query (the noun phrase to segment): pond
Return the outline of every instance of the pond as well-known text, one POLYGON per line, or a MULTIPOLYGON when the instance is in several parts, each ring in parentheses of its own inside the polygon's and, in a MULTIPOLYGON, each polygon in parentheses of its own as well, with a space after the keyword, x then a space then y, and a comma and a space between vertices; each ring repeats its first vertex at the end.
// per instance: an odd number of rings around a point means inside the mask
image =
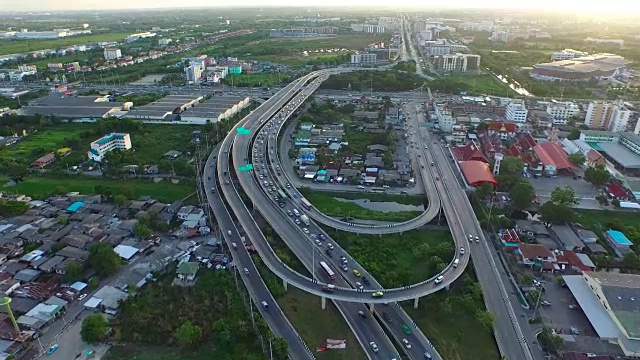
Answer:
POLYGON ((354 199, 334 198, 341 202, 348 202, 356 204, 366 209, 374 211, 385 212, 391 212, 414 211, 424 211, 424 207, 415 205, 407 205, 394 202, 373 202, 367 199, 354 199))
POLYGON ((501 81, 506 84, 514 91, 519 94, 524 96, 529 97, 533 96, 528 90, 523 87, 517 82, 516 81, 511 79, 506 75, 501 75, 493 73, 492 74, 494 75, 501 81))

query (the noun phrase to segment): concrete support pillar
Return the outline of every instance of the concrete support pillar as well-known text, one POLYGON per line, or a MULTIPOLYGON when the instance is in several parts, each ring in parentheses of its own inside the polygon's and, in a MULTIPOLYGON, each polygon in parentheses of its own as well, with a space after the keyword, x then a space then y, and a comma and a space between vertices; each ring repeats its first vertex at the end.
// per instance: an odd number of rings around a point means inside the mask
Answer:
POLYGON ((414 308, 417 309, 418 309, 419 303, 419 297, 416 297, 414 300, 414 308))
POLYGON ((372 312, 374 311, 374 304, 372 303, 370 304, 369 305, 369 311, 372 312))
POLYGON ((281 281, 283 282, 283 286, 285 290, 286 292, 288 288, 288 284, 286 280, 284 279, 281 281))
POLYGON ((321 307, 324 311, 326 308, 326 297, 321 297, 321 307))
POLYGON ((450 290, 450 284, 446 285, 445 289, 448 291, 450 290))

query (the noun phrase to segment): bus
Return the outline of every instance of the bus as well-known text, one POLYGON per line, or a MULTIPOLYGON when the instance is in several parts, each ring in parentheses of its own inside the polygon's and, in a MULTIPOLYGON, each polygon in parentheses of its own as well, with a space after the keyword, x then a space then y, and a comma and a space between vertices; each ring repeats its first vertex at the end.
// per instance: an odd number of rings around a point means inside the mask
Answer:
POLYGON ((280 188, 277 192, 277 193, 279 197, 281 202, 286 202, 287 200, 287 196, 280 188))
POLYGON ((307 208, 305 209, 310 210, 312 208, 312 204, 306 199, 305 198, 301 198, 301 202, 304 208, 307 208))
POLYGON ((386 189, 385 188, 373 187, 368 190, 368 191, 374 193, 386 193, 386 189))
POLYGON ((325 275, 328 279, 332 281, 335 280, 335 274, 331 269, 324 261, 320 261, 319 263, 325 275))

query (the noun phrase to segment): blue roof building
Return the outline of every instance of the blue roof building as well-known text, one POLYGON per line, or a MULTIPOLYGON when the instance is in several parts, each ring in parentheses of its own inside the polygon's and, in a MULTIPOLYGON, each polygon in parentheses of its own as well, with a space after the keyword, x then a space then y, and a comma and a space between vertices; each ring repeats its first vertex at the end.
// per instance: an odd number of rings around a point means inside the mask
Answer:
POLYGON ((634 245, 622 232, 615 230, 609 230, 605 232, 605 238, 610 245, 613 249, 618 257, 623 257, 628 253, 632 252, 630 247, 634 245))
POLYGON ((73 213, 77 212, 84 204, 84 202, 79 201, 71 204, 66 210, 73 213))

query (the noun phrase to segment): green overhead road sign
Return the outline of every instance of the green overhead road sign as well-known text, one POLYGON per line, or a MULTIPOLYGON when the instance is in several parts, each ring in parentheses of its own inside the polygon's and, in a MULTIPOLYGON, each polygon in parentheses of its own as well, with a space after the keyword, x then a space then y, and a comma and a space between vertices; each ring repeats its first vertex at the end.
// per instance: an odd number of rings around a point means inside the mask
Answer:
POLYGON ((241 172, 249 171, 253 170, 253 164, 249 164, 242 166, 238 167, 238 171, 241 172))
POLYGON ((248 129, 242 127, 238 127, 240 128, 237 128, 237 133, 240 135, 250 135, 251 131, 248 129))

